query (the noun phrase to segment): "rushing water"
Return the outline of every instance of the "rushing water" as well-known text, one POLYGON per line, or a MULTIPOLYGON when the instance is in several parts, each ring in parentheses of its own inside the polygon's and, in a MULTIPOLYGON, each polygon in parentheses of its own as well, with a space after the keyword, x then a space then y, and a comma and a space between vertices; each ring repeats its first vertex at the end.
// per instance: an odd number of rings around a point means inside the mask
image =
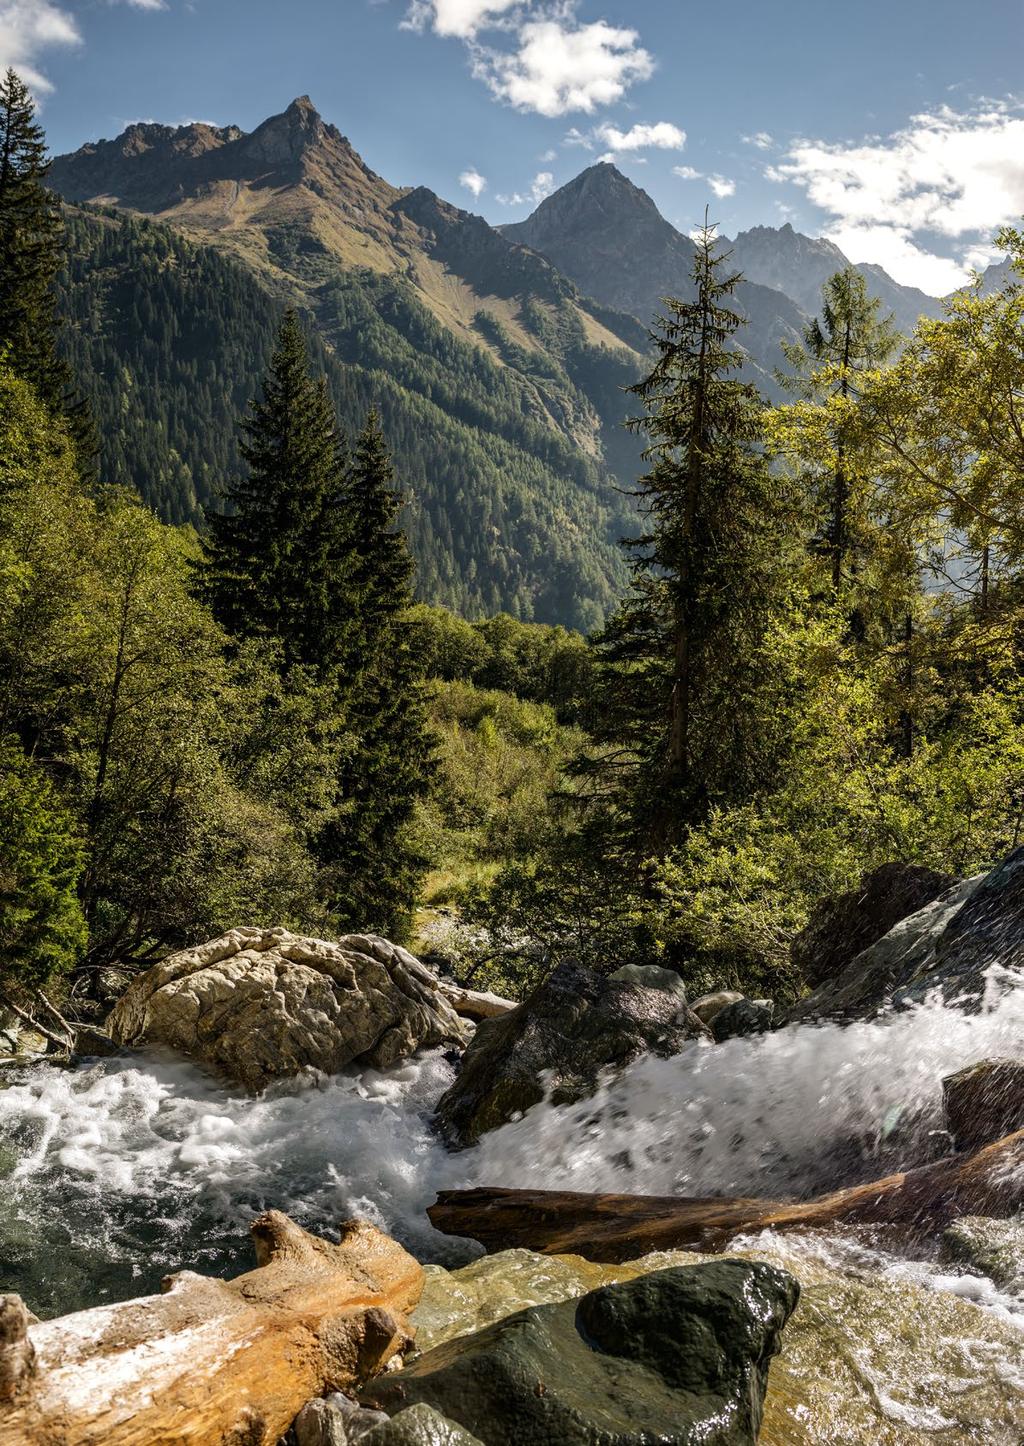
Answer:
MULTIPOLYGON (((392 1231, 422 1259, 449 1263, 469 1257, 474 1247, 436 1235, 423 1213, 439 1188, 478 1184, 701 1194, 806 1195, 932 1158, 948 1149, 941 1116, 941 1078, 959 1067, 993 1055, 1024 1057, 1024 978, 995 971, 982 1010, 968 1014, 934 1001, 870 1024, 792 1027, 758 1038, 689 1047, 673 1060, 642 1059, 584 1103, 555 1108, 545 1102, 463 1154, 447 1154, 430 1129, 432 1106, 452 1077, 452 1064, 440 1053, 422 1056, 393 1071, 293 1082, 253 1099, 226 1089, 184 1061, 150 1053, 61 1067, 39 1064, 9 1074, 0 1094, 0 1289, 18 1289, 38 1312, 52 1313, 155 1289, 162 1274, 183 1266, 216 1273, 234 1273, 251 1263, 245 1221, 267 1205, 284 1209, 309 1228, 327 1231, 342 1217, 363 1214, 392 1231)), ((947 1287, 983 1296, 986 1287, 950 1277, 947 1287)))

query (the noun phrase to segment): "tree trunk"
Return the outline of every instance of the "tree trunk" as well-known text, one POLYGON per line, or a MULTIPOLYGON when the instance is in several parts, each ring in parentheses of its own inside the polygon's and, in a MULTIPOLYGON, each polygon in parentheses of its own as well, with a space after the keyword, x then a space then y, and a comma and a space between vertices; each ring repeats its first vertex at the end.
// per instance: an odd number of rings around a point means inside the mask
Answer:
POLYGON ((692 1198, 492 1189, 443 1192, 428 1213, 435 1228, 445 1233, 477 1239, 489 1250, 525 1248, 551 1254, 574 1253, 599 1262, 622 1262, 656 1250, 679 1249, 721 1250, 738 1232, 822 1226, 839 1223, 893 1224, 917 1233, 932 1233, 958 1217, 974 1213, 1003 1219, 1024 1207, 1024 1130, 970 1154, 956 1155, 931 1165, 799 1203, 747 1198, 692 1198))
POLYGON ((402 1248, 367 1222, 344 1223, 339 1246, 308 1234, 280 1212, 269 1211, 252 1224, 258 1268, 229 1282, 183 1271, 165 1280, 165 1293, 94 1309, 46 1322, 35 1322, 17 1296, 0 1297, 0 1437, 6 1446, 274 1446, 304 1403, 328 1390, 347 1390, 378 1372, 410 1340, 405 1318, 419 1300, 423 1269, 402 1248))

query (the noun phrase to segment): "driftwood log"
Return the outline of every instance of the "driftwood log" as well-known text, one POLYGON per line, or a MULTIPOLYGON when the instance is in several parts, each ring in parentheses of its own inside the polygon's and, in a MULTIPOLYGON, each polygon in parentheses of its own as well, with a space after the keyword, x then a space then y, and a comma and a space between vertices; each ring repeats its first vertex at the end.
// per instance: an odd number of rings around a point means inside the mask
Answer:
POLYGON ((410 1340, 406 1317, 418 1301, 424 1279, 420 1265, 396 1243, 365 1221, 345 1223, 338 1246, 307 1233, 282 1214, 271 1210, 252 1223, 258 1268, 229 1282, 184 1271, 167 1278, 164 1293, 37 1323, 17 1296, 0 1297, 0 1441, 13 1446, 274 1446, 307 1399, 330 1390, 348 1390, 375 1374, 410 1340))
POLYGON ((750 1198, 664 1197, 480 1188, 441 1193, 428 1213, 435 1228, 447 1234, 473 1238, 492 1251, 520 1247, 550 1254, 577 1254, 598 1262, 617 1263, 660 1249, 720 1250, 739 1232, 860 1223, 895 1225, 916 1233, 932 1232, 965 1215, 1008 1216, 1024 1207, 1024 1129, 975 1152, 953 1156, 929 1165, 799 1203, 750 1198))

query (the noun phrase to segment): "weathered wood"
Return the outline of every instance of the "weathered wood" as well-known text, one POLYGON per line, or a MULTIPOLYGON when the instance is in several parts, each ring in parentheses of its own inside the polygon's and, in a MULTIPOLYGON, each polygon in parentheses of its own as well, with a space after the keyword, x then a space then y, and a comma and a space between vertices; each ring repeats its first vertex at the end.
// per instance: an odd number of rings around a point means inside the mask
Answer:
POLYGON ((428 1212, 434 1227, 445 1233, 479 1240, 489 1251, 520 1247, 551 1254, 577 1254, 598 1262, 620 1262, 660 1249, 720 1250, 740 1231, 820 1227, 841 1222, 897 1225, 911 1232, 934 1232, 964 1214, 1007 1217, 1024 1207, 1024 1129, 971 1154, 956 1155, 927 1166, 835 1192, 802 1203, 749 1198, 664 1197, 480 1188, 442 1193, 428 1212))
POLYGON ((19 1298, 9 1296, 0 1312, 0 1389, 0 1431, 4 1446, 274 1446, 305 1401, 328 1390, 347 1390, 375 1374, 410 1339, 406 1317, 420 1298, 423 1270, 402 1248, 367 1222, 345 1223, 339 1246, 308 1234, 282 1214, 271 1210, 252 1223, 258 1268, 229 1282, 184 1271, 166 1279, 164 1293, 37 1323, 26 1322, 19 1298))

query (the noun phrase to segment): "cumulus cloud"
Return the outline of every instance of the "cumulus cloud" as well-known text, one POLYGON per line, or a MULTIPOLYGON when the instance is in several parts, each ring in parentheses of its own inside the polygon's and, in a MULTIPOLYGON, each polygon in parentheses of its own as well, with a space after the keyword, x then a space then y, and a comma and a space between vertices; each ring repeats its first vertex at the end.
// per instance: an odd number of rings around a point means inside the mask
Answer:
POLYGON ((430 29, 442 36, 471 40, 480 29, 491 24, 505 13, 523 4, 523 0, 412 0, 401 27, 418 32, 430 29))
POLYGON ((774 140, 771 134, 765 131, 760 131, 752 134, 743 136, 742 141, 746 144, 751 145, 761 150, 770 150, 774 143, 774 140))
POLYGON ((703 179, 703 173, 689 165, 679 165, 672 168, 673 174, 682 179, 687 181, 703 179))
POLYGON ((473 166, 462 172, 459 177, 459 185, 471 192, 475 198, 479 198, 487 188, 487 180, 473 166))
POLYGON ((515 191, 510 194, 498 194, 496 198, 501 205, 514 207, 523 205, 531 202, 536 205, 553 193, 555 186, 553 173, 546 171, 542 171, 535 176, 530 188, 526 193, 515 191))
POLYGON ((734 195, 736 190, 736 181, 719 175, 710 175, 707 179, 712 191, 716 197, 721 199, 734 195))
POLYGON ((947 107, 912 117, 904 128, 888 136, 870 138, 855 144, 832 144, 817 140, 798 140, 767 174, 772 180, 797 184, 829 218, 826 233, 856 261, 874 261, 886 267, 897 280, 940 294, 962 284, 996 228, 1017 219, 1024 209, 1024 116, 1021 104, 987 103, 964 113, 947 107))
POLYGON ((591 114, 599 107, 620 101, 633 83, 649 78, 655 69, 652 56, 639 45, 639 34, 633 29, 612 26, 603 20, 579 25, 566 11, 557 16, 525 21, 518 29, 516 47, 513 52, 476 48, 473 64, 474 74, 486 83, 494 96, 518 109, 552 117, 578 112, 591 114))
POLYGON ((36 65, 42 53, 55 47, 81 44, 81 35, 73 16, 48 0, 0 0, 0 68, 13 67, 38 94, 53 89, 36 65))
POLYGON ((673 124, 664 121, 651 124, 635 124, 626 132, 607 122, 595 127, 594 136, 613 153, 638 151, 650 148, 667 149, 682 149, 685 145, 687 134, 673 124))

